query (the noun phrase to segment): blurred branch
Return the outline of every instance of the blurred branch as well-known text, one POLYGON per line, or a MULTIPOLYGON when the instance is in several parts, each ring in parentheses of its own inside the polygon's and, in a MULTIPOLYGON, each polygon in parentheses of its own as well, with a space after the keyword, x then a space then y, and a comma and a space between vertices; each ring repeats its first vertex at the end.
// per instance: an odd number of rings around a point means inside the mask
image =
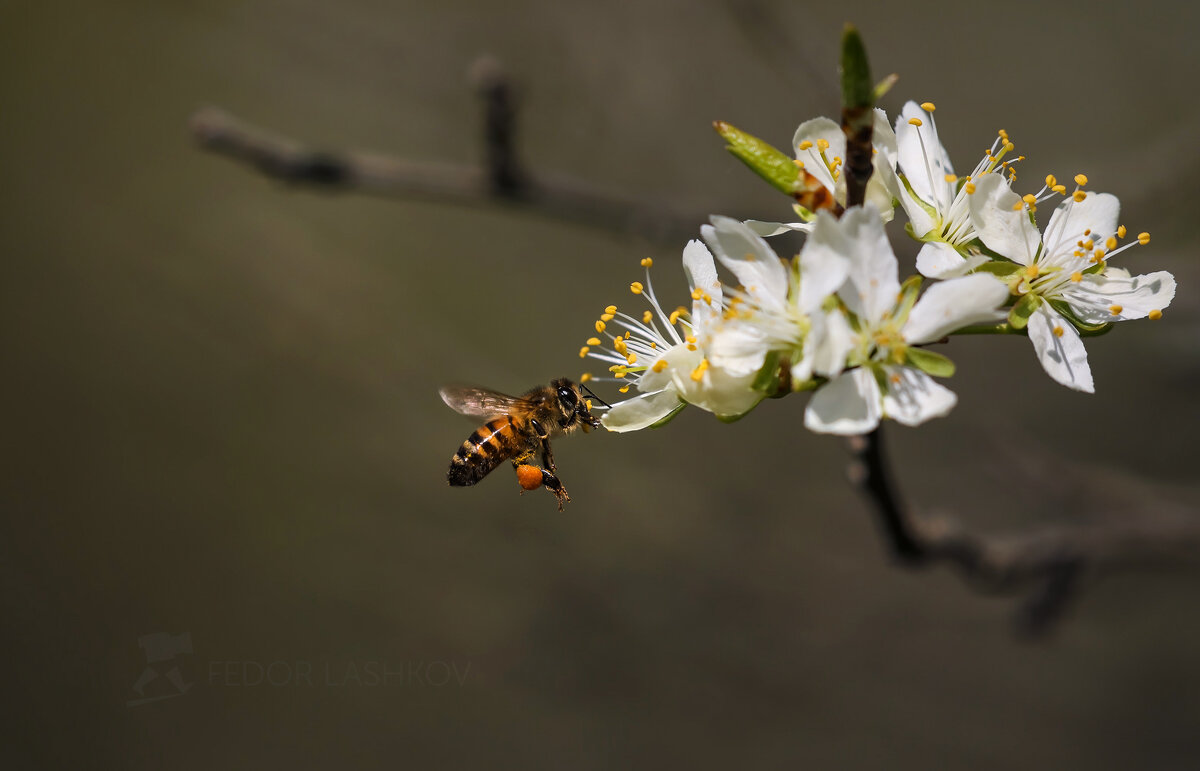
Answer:
POLYGON ((970 586, 981 593, 1027 593, 1014 618, 1018 633, 1031 637, 1047 633, 1077 595, 1083 580, 1111 570, 1164 565, 1173 560, 1194 560, 1200 553, 1200 522, 1193 518, 1168 518, 1159 513, 1141 512, 1135 522, 1098 524, 1075 528, 1052 528, 1011 536, 985 536, 965 532, 947 517, 917 518, 909 511, 891 479, 880 429, 850 441, 856 460, 852 476, 869 498, 893 557, 905 567, 916 568, 946 563, 954 567, 970 586))
POLYGON ((607 191, 570 176, 545 173, 534 174, 521 167, 516 156, 515 135, 516 104, 514 86, 497 61, 482 57, 472 68, 472 81, 484 104, 484 166, 416 161, 346 150, 325 151, 307 147, 297 140, 262 129, 215 107, 200 109, 190 120, 191 133, 203 148, 222 155, 287 184, 333 192, 351 192, 391 198, 415 199, 478 207, 506 206, 515 210, 610 232, 625 233, 661 243, 677 244, 694 235, 698 224, 707 219, 707 212, 680 212, 661 202, 607 191))

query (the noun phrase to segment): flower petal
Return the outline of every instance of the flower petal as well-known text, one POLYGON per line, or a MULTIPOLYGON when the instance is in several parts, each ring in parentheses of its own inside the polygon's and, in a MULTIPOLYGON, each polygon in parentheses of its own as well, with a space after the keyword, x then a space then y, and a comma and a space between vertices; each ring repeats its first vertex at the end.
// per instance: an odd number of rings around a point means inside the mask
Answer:
POLYGON ((782 309, 788 290, 787 272, 779 258, 767 243, 742 222, 724 216, 712 216, 712 224, 701 227, 702 236, 724 266, 734 273, 746 292, 754 298, 762 307, 770 309, 782 309))
POLYGON ((768 341, 766 333, 759 325, 738 319, 734 319, 722 324, 711 337, 706 350, 712 364, 735 376, 757 373, 762 368, 768 349, 768 341))
POLYGON ((644 429, 656 423, 669 415, 683 404, 673 387, 659 391, 642 394, 613 405, 601 418, 601 423, 607 430, 615 432, 626 432, 644 429))
MULTIPOLYGON (((954 173, 949 157, 933 129, 933 123, 930 115, 914 102, 910 101, 904 107, 896 122, 897 164, 918 197, 939 212, 945 212, 954 198, 954 189, 945 180, 946 175, 954 173), (913 119, 921 120, 922 126, 914 126, 908 122, 913 119)), ((920 227, 914 218, 914 231, 919 237, 930 228, 920 227)))
POLYGON ((1103 244, 1106 239, 1117 232, 1119 212, 1119 201, 1114 195, 1100 193, 1088 193, 1084 200, 1076 202, 1069 197, 1055 209, 1045 229, 1044 241, 1048 254, 1059 258, 1070 257, 1077 247, 1077 243, 1084 235, 1098 244, 1103 244))
POLYGON ((1023 206, 1016 208, 1022 199, 1014 193, 1000 174, 993 171, 978 178, 975 192, 968 197, 971 219, 978 235, 985 245, 1004 257, 1024 265, 1032 264, 1041 241, 1040 234, 1023 206))
POLYGON ((1028 320, 1028 335, 1045 370, 1056 382, 1080 391, 1090 393, 1094 392, 1093 380, 1084 345, 1075 327, 1050 307, 1049 303, 1043 302, 1028 320))
POLYGON ((881 415, 881 395, 873 374, 869 369, 857 368, 840 375, 816 391, 810 400, 805 413, 805 426, 814 432, 846 435, 854 435, 868 432, 878 425, 881 415))
POLYGON ((811 350, 812 359, 812 371, 821 376, 832 377, 841 373, 845 366, 847 357, 856 345, 854 333, 844 313, 840 310, 834 310, 827 313, 818 311, 810 316, 811 328, 809 335, 805 342, 806 357, 811 350))
POLYGON ((997 310, 1009 297, 1009 289, 1005 284, 990 274, 982 273, 952 279, 934 284, 925 292, 912 309, 902 331, 908 343, 918 345, 935 341, 958 329, 976 323, 999 321, 1004 317, 1004 313, 997 310))
POLYGON ((830 162, 835 157, 845 158, 845 137, 840 125, 829 118, 821 117, 803 122, 794 134, 793 147, 796 158, 804 163, 804 170, 812 174, 828 189, 833 192, 836 188, 835 181, 825 162, 820 158, 819 143, 822 139, 830 143, 824 154, 830 162), (801 151, 800 146, 806 142, 812 146, 801 151))
POLYGON ((1169 306, 1175 294, 1176 284, 1173 275, 1165 271, 1131 277, 1127 273, 1110 269, 1103 274, 1086 274, 1078 284, 1070 285, 1060 294, 1082 322, 1092 324, 1144 318, 1152 311, 1161 310, 1169 306))
POLYGON ((883 397, 883 409, 884 415, 906 426, 916 426, 933 418, 946 416, 956 404, 957 398, 953 392, 936 382, 927 374, 910 367, 895 367, 889 366, 884 368, 888 378, 888 388, 883 397))
MULTIPOLYGON (((712 298, 711 304, 702 298, 693 301, 692 320, 705 329, 713 318, 719 316, 722 298, 722 288, 712 255, 701 241, 693 239, 685 246, 682 259, 684 270, 689 282, 689 288, 694 289, 699 288, 712 298)), ((697 336, 701 330, 696 330, 697 336)))
POLYGON ((945 279, 965 275, 975 268, 989 261, 986 255, 975 255, 965 257, 947 243, 942 241, 932 241, 924 244, 917 255, 916 268, 924 276, 936 279, 945 279))
POLYGON ((754 220, 747 220, 743 223, 757 235, 764 237, 771 237, 791 232, 811 232, 814 224, 801 222, 789 223, 773 222, 754 220))
POLYGON ((897 260, 884 232, 883 225, 874 207, 850 207, 838 221, 823 211, 818 216, 817 226, 809 237, 809 244, 831 251, 848 259, 848 281, 839 289, 839 294, 852 312, 873 323, 878 321, 894 307, 900 289, 897 260))

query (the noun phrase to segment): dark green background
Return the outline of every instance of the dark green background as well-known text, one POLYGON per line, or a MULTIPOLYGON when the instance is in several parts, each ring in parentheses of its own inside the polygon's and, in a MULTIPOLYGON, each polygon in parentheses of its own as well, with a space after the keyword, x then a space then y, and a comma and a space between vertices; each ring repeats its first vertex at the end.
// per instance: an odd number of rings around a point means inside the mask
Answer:
POLYGON ((1200 754, 1200 574, 1177 567, 1116 576, 1093 585, 1048 642, 1023 644, 1009 634, 1010 601, 977 598, 946 570, 910 573, 889 566, 861 501, 844 481, 844 444, 802 430, 803 397, 769 403, 733 426, 690 412, 662 431, 568 439, 556 451, 573 502, 561 516, 546 493, 521 496, 507 471, 467 491, 445 487, 448 458, 473 427, 440 404, 438 385, 463 380, 514 392, 580 370, 576 350, 604 305, 625 302, 641 256, 654 255, 659 293, 682 298, 677 245, 661 246, 504 212, 289 191, 192 146, 185 123, 205 103, 322 146, 366 148, 422 160, 478 161, 480 107, 465 83, 468 66, 482 52, 500 57, 522 83, 521 148, 527 164, 705 213, 784 218, 787 203, 725 154, 708 124, 720 117, 785 147, 800 120, 835 111, 837 40, 845 19, 860 24, 878 74, 900 73, 889 112, 908 98, 933 100, 954 162, 965 170, 1003 127, 1027 156, 1022 182, 1082 172, 1123 201, 1122 221, 1155 241, 1126 255, 1134 271, 1173 270, 1180 294, 1162 322, 1131 324, 1088 344, 1098 395, 1075 394, 1050 382, 1024 339, 954 340, 959 406, 948 419, 890 435, 907 489, 924 510, 953 510, 971 529, 1009 531, 1184 512, 1200 501, 1194 468, 1200 270, 1196 263, 1197 10, 1177 4, 1009 3, 982 11, 908 3, 450 3, 296 2, 8 2, 0 12, 0 129, 4 447, 0 547, 4 626, 4 752, 14 767, 210 768, 405 767, 1185 768, 1200 754), (139 635, 190 632, 194 651, 175 660, 193 689, 183 697, 127 708, 145 661, 139 635), (375 662, 394 670, 438 660, 470 667, 462 686, 422 681, 329 685, 322 673, 375 662), (221 662, 309 662, 313 684, 239 686, 211 672, 221 662))

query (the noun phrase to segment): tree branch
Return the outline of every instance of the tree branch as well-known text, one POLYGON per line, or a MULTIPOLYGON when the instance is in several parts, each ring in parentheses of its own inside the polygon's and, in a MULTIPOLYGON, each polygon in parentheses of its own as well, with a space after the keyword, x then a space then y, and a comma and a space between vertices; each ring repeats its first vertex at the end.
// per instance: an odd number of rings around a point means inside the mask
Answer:
POLYGON ((1085 579, 1119 569, 1164 565, 1173 560, 1193 561, 1200 552, 1200 521, 1193 518, 1172 518, 1140 512, 1136 521, 1071 528, 1048 528, 1012 536, 986 536, 965 532, 945 517, 916 518, 909 512, 890 478, 881 428, 851 441, 851 450, 856 459, 851 478, 860 486, 872 506, 889 549, 900 564, 912 568, 943 564, 951 565, 971 588, 983 594, 1027 593, 1014 619, 1017 632, 1031 638, 1047 633, 1077 595, 1085 579))

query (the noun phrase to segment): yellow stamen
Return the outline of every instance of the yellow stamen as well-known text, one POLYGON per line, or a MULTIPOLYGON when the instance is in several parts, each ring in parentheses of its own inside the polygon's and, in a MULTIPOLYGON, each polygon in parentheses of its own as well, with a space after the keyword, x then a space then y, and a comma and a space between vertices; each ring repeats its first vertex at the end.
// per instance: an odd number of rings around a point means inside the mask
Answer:
POLYGON ((636 281, 631 283, 630 287, 630 291, 634 294, 641 294, 644 288, 642 284, 636 281))
POLYGON ((1027 277, 1031 279, 1037 278, 1039 274, 1039 267, 1035 264, 1027 266, 1024 272, 1027 277))
POLYGON ((650 310, 646 310, 643 314, 643 323, 648 324, 652 323, 653 318, 653 314, 650 310))
POLYGON ((606 322, 610 321, 614 318, 614 314, 609 313, 605 313, 600 317, 601 321, 606 322))
POLYGON ((1138 234, 1137 238, 1139 245, 1147 245, 1150 241, 1150 234, 1147 232, 1143 232, 1138 234))
POLYGON ((1112 305, 1109 309, 1111 314, 1115 316, 1120 314, 1124 308, 1119 305, 1112 305))
POLYGON ((596 337, 590 337, 586 342, 587 345, 592 346, 596 345, 600 345, 602 341, 596 337))
POLYGON ((635 364, 637 360, 636 354, 629 354, 626 358, 627 364, 631 366, 635 364))
POLYGON ((626 385, 618 389, 620 393, 625 394, 623 393, 627 393, 630 389, 630 385, 626 385))
POLYGON ((945 181, 949 183, 953 183, 957 181, 957 175, 953 174, 946 174, 944 177, 945 181))
POLYGON ((813 146, 812 142, 808 140, 804 140, 798 145, 798 149, 802 151, 807 150, 812 148, 813 146))
POLYGON ((582 346, 579 352, 579 358, 585 358, 590 349, 588 346, 582 346))
POLYGON ((916 127, 919 127, 923 125, 923 122, 918 118, 913 117, 908 120, 909 125, 912 125, 916 127))
POLYGON ((590 398, 585 400, 585 401, 586 406, 589 412, 593 409, 593 403, 591 399, 590 398))
POLYGON ((1148 317, 1151 320, 1157 320, 1161 319, 1163 314, 1161 310, 1156 309, 1149 312, 1148 317))
POLYGON ((1105 244, 1105 248, 1110 251, 1116 249, 1118 242, 1116 238, 1111 236, 1106 239, 1105 244))
POLYGON ((625 355, 627 351, 627 346, 622 337, 616 337, 613 342, 613 347, 616 351, 622 355, 625 355))
POLYGON ((1083 275, 1081 272, 1075 272, 1070 275, 1070 280, 1075 283, 1078 283, 1082 281, 1083 275))
POLYGON ((974 193, 976 189, 975 183, 971 182, 967 182, 964 187, 964 188, 969 195, 974 193))
POLYGON ((1064 185, 1059 184, 1052 187, 1052 191, 1060 195, 1065 195, 1066 189, 1064 185))
POLYGON ((1032 194, 1027 194, 1022 197, 1023 201, 1031 206, 1036 204, 1036 197, 1032 194))
POLYGON ((1052 174, 1046 176, 1045 183, 1048 188, 1052 189, 1058 184, 1056 177, 1052 174))
POLYGON ((580 378, 580 382, 583 383, 589 382, 592 378, 592 375, 589 373, 583 373, 580 378))
POLYGON ((694 382, 698 382, 702 379, 703 375, 709 364, 707 359, 704 358, 690 376, 694 382))
POLYGON ((601 333, 605 331, 606 326, 604 321, 598 320, 595 324, 595 328, 596 332, 601 333))
POLYGON ((889 381, 894 385, 899 385, 902 381, 902 377, 898 373, 894 373, 889 377, 889 381))
POLYGON ((659 359, 651 368, 655 373, 660 373, 667 368, 667 362, 663 359, 659 359))
POLYGON ((1080 190, 1076 190, 1072 195, 1072 199, 1077 203, 1079 203, 1086 199, 1087 195, 1086 191, 1080 190))
POLYGON ((642 259, 640 263, 642 267, 647 268, 652 267, 653 263, 653 259, 648 257, 642 259))
POLYGON ((1080 174, 1075 175, 1074 180, 1078 186, 1086 186, 1088 183, 1088 179, 1085 174, 1080 173, 1080 174))
POLYGON ((703 297, 703 292, 698 287, 691 292, 691 298, 694 300, 699 300, 703 297))
POLYGON ((920 107, 927 112, 935 112, 936 108, 933 102, 925 102, 920 105, 920 107))
POLYGON ((1021 211, 1025 205, 1023 201, 1019 201, 1012 206, 1012 211, 1021 211))
POLYGON ((1117 230, 1117 237, 1122 239, 1125 238, 1127 231, 1125 225, 1120 225, 1117 230))
POLYGON ((795 159, 793 162, 798 168, 802 169, 806 166, 805 165, 803 161, 799 159, 795 159))
POLYGON ((1096 249, 1093 254, 1091 258, 1091 262, 1095 263, 1099 263, 1103 260, 1106 253, 1103 249, 1096 249))
POLYGON ((1062 337, 1064 333, 1063 327, 1059 326, 1055 326, 1053 329, 1053 334, 1057 337, 1062 337))
POLYGON ((817 140, 817 146, 820 151, 825 151, 831 146, 828 140, 822 138, 817 140))
POLYGON ((604 309, 604 313, 609 314, 615 314, 617 311, 617 306, 613 305, 609 305, 604 309))
POLYGON ((670 314, 668 319, 670 324, 675 325, 678 320, 681 312, 677 309, 670 314))

